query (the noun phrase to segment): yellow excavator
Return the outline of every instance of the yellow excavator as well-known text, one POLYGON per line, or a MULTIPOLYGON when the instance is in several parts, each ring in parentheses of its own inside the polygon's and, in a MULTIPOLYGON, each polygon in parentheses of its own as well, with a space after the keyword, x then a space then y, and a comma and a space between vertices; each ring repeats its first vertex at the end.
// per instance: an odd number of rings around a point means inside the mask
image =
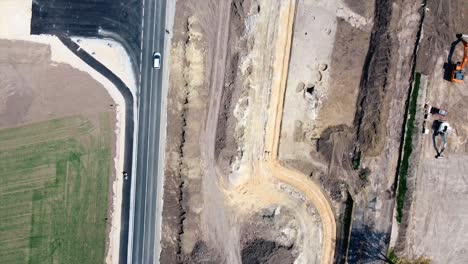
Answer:
POLYGON ((464 54, 462 62, 458 62, 454 65, 453 70, 451 76, 451 81, 457 83, 462 83, 464 82, 465 74, 465 67, 468 62, 468 34, 463 34, 460 38, 460 39, 464 46, 464 54))

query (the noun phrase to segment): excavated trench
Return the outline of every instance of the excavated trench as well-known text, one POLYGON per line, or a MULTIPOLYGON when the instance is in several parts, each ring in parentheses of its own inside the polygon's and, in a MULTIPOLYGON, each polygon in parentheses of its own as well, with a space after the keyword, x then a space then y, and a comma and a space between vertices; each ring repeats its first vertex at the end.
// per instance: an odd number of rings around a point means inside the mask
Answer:
MULTIPOLYGON (((394 17, 400 16, 401 10, 394 11, 393 7, 404 8, 401 0, 375 0, 374 22, 369 42, 369 46, 362 71, 355 118, 354 127, 337 126, 326 129, 321 135, 317 145, 317 150, 329 163, 331 168, 339 167, 343 171, 329 174, 336 175, 345 174, 344 178, 329 176, 325 181, 324 186, 338 186, 344 179, 348 190, 348 200, 340 218, 342 229, 337 231, 338 236, 335 262, 340 263, 355 263, 359 261, 373 261, 378 255, 377 246, 383 253, 388 246, 390 234, 382 233, 373 227, 364 232, 358 227, 366 222, 360 222, 351 228, 354 208, 363 213, 372 209, 357 208, 352 198, 356 193, 367 185, 367 176, 371 173, 369 168, 362 168, 360 164, 363 157, 382 156, 388 135, 388 128, 396 125, 387 123, 391 119, 389 115, 397 69, 398 51, 397 46, 407 45, 413 49, 412 42, 402 44, 395 32, 397 26, 394 17)), ((401 66, 408 67, 408 71, 414 71, 417 47, 421 33, 420 27, 415 37, 414 52, 409 54, 410 64, 401 66)), ((334 200, 342 198, 337 188, 328 190, 334 200)), ((403 103, 407 102, 411 88, 397 89, 404 90, 403 103)), ((401 145, 398 153, 400 154, 403 141, 394 143, 401 145)), ((410 77, 409 84, 414 78, 410 77)), ((406 124, 403 123, 402 132, 406 124)))
POLYGON ((364 65, 359 94, 355 125, 357 129, 357 142, 358 148, 368 156, 377 156, 382 150, 385 143, 385 133, 389 110, 388 97, 389 82, 388 78, 389 68, 392 61, 392 36, 389 31, 392 12, 392 0, 376 0, 374 24, 367 56, 364 65))
MULTIPOLYGON (((402 30, 390 20, 397 18, 402 19, 402 9, 410 7, 412 5, 405 6, 404 1, 394 0, 376 0, 375 22, 363 73, 356 117, 357 136, 356 153, 366 156, 381 156, 389 134, 389 128, 394 127, 399 133, 401 139, 394 144, 399 146, 395 150, 398 162, 394 172, 397 176, 393 184, 394 188, 388 189, 377 188, 373 191, 385 191, 389 193, 390 204, 394 204, 396 187, 398 181, 399 165, 401 158, 405 132, 406 120, 414 75, 418 47, 421 36, 422 24, 424 20, 424 0, 420 8, 418 3, 419 19, 417 23, 408 26, 413 30, 412 38, 409 38, 410 42, 404 41, 397 36, 402 30), (395 118, 389 116, 390 106, 392 97, 397 95, 401 91, 401 105, 400 110, 402 121, 401 126, 389 123, 392 118, 395 123, 395 118), (405 63, 399 64, 397 56, 405 53, 405 63), (399 51, 408 48, 406 53, 399 51), (396 12, 392 7, 397 7, 396 12), (395 88, 395 84, 401 86, 395 88), (402 75, 398 76, 397 71, 402 75)), ((379 261, 387 253, 390 240, 390 230, 382 231, 382 227, 378 229, 371 224, 382 220, 374 216, 373 221, 361 222, 361 226, 355 226, 352 231, 347 254, 349 263, 371 262, 379 261)), ((382 218, 388 217, 390 227, 392 214, 378 216, 382 218)), ((376 201, 377 197, 369 203, 368 207, 372 207, 372 201, 376 201)), ((366 209, 360 209, 360 213, 365 213, 366 209)))

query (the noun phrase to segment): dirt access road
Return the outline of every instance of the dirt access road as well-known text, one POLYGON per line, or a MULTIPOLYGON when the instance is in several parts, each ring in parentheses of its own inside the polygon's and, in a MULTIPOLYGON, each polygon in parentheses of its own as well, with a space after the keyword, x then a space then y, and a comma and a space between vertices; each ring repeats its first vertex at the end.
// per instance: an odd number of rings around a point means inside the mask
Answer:
POLYGON ((169 92, 169 114, 164 217, 162 261, 171 262, 190 263, 204 260, 216 263, 236 263, 277 259, 275 263, 292 263, 295 258, 297 263, 329 263, 333 259, 335 227, 334 217, 328 201, 318 187, 303 174, 284 168, 277 160, 278 141, 282 116, 282 104, 286 81, 295 9, 295 1, 262 0, 236 1, 207 1, 201 5, 190 2, 178 2, 171 60, 171 88, 169 92))
MULTIPOLYGON (((466 204, 468 197, 468 89, 468 83, 462 84, 451 83, 446 78, 451 72, 446 68, 451 48, 455 48, 452 58, 453 62, 461 60, 463 51, 461 42, 456 46, 451 46, 456 40, 456 34, 468 33, 468 6, 464 0, 447 1, 439 0, 427 0, 426 14, 423 26, 423 37, 420 49, 418 53, 417 70, 428 75, 428 83, 426 100, 433 105, 449 111, 446 119, 453 128, 448 137, 448 147, 445 153, 445 159, 435 159, 436 154, 432 139, 432 131, 422 139, 420 149, 417 153, 416 181, 411 209, 409 213, 408 226, 403 244, 402 252, 410 256, 427 256, 435 263, 450 263, 459 264, 468 262, 468 208, 466 204)), ((433 121, 441 117, 431 116, 426 127, 430 129, 433 121)))

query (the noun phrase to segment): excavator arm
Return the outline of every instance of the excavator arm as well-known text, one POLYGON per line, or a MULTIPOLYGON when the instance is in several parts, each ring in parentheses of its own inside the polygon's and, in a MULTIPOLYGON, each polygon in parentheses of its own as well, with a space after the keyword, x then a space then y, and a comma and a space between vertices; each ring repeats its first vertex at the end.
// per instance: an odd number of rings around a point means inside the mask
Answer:
MULTIPOLYGON (((468 62, 468 40, 467 42, 466 38, 463 38, 462 41, 464 45, 464 54, 463 59, 460 66, 461 69, 460 70, 465 68, 465 67, 468 62)), ((465 36, 468 37, 468 35, 462 35, 465 37, 465 36)))
POLYGON ((465 76, 465 72, 464 68, 468 62, 468 34, 465 34, 461 36, 461 40, 464 46, 464 51, 463 60, 455 65, 454 65, 451 77, 451 81, 454 82, 459 83, 463 83, 464 81, 465 76))

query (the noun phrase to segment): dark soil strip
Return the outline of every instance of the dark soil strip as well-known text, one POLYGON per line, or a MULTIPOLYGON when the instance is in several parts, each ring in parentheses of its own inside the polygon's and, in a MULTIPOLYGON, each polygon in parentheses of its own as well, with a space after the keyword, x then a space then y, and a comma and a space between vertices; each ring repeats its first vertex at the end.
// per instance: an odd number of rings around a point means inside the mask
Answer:
POLYGON ((183 162, 184 156, 184 146, 186 139, 187 119, 186 121, 187 111, 188 97, 189 95, 188 88, 186 88, 185 100, 182 115, 182 122, 181 143, 179 149, 179 160, 177 176, 178 180, 180 183, 177 190, 178 202, 178 208, 179 214, 177 218, 178 223, 178 227, 176 241, 176 259, 177 263, 182 263, 184 257, 182 253, 182 243, 181 236, 184 232, 184 222, 186 218, 186 211, 184 205, 184 187, 185 183, 183 179, 182 172, 184 166, 183 162))
MULTIPOLYGON (((94 58, 88 53, 82 49, 79 49, 79 45, 67 37, 59 37, 62 43, 71 51, 82 60, 105 77, 115 85, 123 96, 125 100, 126 111, 125 115, 126 119, 125 136, 124 169, 128 174, 129 180, 123 181, 123 188, 121 224, 120 244, 119 263, 126 263, 127 258, 129 218, 130 196, 131 179, 133 151, 134 118, 133 111, 133 97, 129 89, 122 80, 106 67, 94 58)), ((123 175, 115 175, 118 177, 123 175)))
POLYGON ((361 82, 361 87, 358 102, 356 121, 358 145, 365 154, 377 155, 384 143, 383 140, 386 127, 386 118, 385 114, 387 110, 384 106, 384 102, 388 87, 388 71, 391 61, 391 54, 392 40, 389 30, 392 13, 392 0, 376 0, 375 7, 375 14, 373 30, 370 41, 368 53, 366 57, 361 82))

